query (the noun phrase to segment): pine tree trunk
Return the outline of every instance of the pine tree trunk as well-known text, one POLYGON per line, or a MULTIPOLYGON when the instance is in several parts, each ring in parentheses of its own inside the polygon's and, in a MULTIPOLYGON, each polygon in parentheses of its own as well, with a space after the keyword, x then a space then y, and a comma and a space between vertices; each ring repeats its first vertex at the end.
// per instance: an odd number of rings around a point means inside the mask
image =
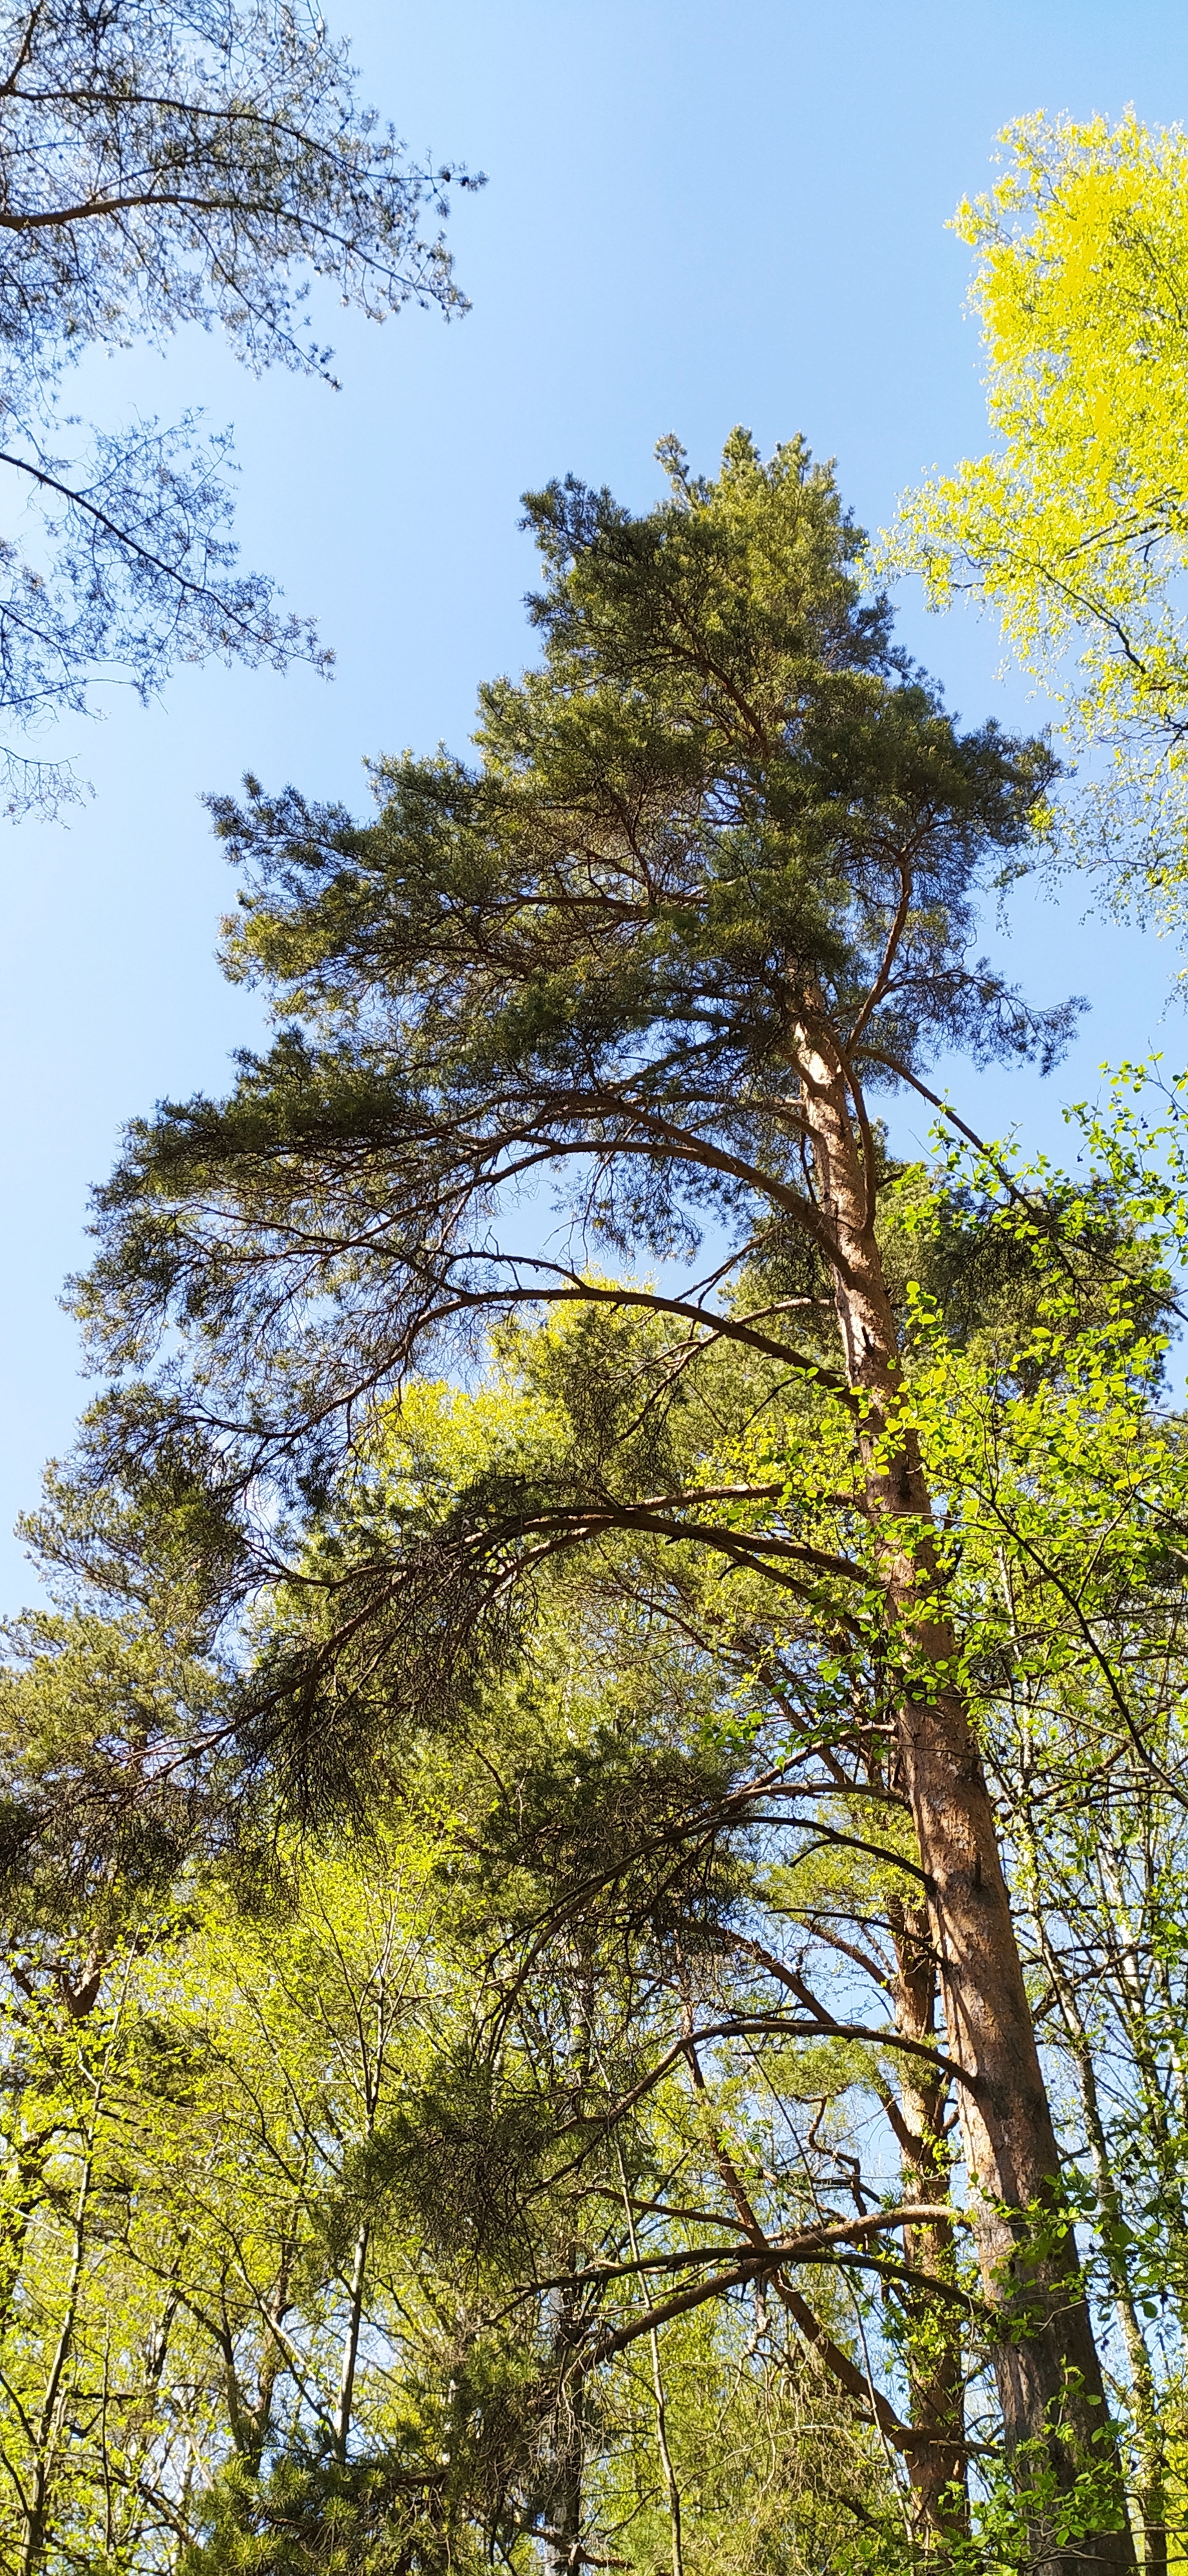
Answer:
POLYGON ((900 1377, 897 1335, 875 1232, 870 1139, 863 1152, 850 1107, 856 1096, 825 1020, 808 1000, 792 1040, 819 1215, 824 1224, 848 1382, 868 1406, 862 1439, 867 1507, 878 1530, 889 1607, 922 1678, 905 1689, 898 1714, 897 1760, 924 1871, 951 2055, 967 2077, 957 2088, 971 2208, 985 2296, 1003 2318, 994 2358, 1007 2444, 1018 2459, 1023 2490, 1044 2474, 1066 2495, 1080 2472, 1096 2469, 1117 2495, 1073 2548, 1060 2549, 1040 2524, 1032 2534, 1038 2567, 1067 2576, 1090 2555, 1098 2567, 1135 2569, 1134 2547, 1122 2510, 1120 2468, 1071 2229, 1043 2227, 1060 2202, 1060 2163, 1001 1860, 994 1815, 969 1714, 955 1679, 955 1642, 929 1546, 930 1500, 914 1435, 895 1426, 900 1377))

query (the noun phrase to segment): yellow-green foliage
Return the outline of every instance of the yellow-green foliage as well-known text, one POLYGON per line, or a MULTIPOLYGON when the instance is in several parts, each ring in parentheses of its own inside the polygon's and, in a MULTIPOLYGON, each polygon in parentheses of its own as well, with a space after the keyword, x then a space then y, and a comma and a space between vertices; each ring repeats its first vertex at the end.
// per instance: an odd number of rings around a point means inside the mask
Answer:
POLYGON ((983 326, 993 450, 907 496, 885 560, 922 573, 931 605, 946 607, 956 588, 969 587, 1001 617, 1005 634, 1026 665, 1065 691, 1070 741, 1108 745, 1111 766, 1080 815, 1077 848, 1091 860, 1123 829, 1128 847, 1124 884, 1147 893, 1164 921, 1183 922, 1188 843, 1182 743, 1188 715, 1188 633, 1176 587, 1188 561, 1188 477, 1182 440, 1188 357, 1188 140, 1179 129, 1149 130, 1130 111, 1116 125, 1028 115, 1003 130, 1004 171, 990 192, 960 205, 953 226, 977 254, 971 299, 983 326), (1075 676, 1066 675, 1069 647, 1079 655, 1075 676))

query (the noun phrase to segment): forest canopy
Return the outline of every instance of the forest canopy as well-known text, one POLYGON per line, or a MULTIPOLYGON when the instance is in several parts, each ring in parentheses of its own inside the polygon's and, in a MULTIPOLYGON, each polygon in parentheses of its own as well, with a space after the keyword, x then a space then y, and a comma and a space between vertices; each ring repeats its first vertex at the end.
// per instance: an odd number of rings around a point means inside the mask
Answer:
POLYGON ((936 1050, 1054 1060, 1076 1008, 1026 997, 970 949, 979 890, 1043 832, 1054 763, 1044 742, 957 727, 860 582, 861 533, 800 440, 765 459, 740 431, 710 481, 665 442, 669 496, 643 517, 571 481, 532 496, 539 661, 484 688, 473 758, 382 763, 372 823, 259 788, 214 810, 243 882, 226 965, 268 991, 278 1031, 224 1100, 169 1104, 138 1126, 97 1204, 98 1256, 77 1300, 112 1380, 31 1528, 60 1600, 14 1633, 5 1707, 10 1888, 26 1890, 10 2039, 14 2103, 9 2508, 37 2565, 102 2547, 115 2565, 430 2567, 463 2562, 714 2565, 993 2566, 1151 2565, 1178 2512, 1176 2333, 1150 2255, 1177 2194, 1182 1446, 1160 1396, 1185 1212, 1181 1097, 1138 1072, 1084 1134, 1080 1171, 1029 1170, 944 1111, 932 1164, 896 1161, 874 1103, 928 1082, 936 1050), (525 1248, 525 1189, 556 1204, 552 1248, 525 1248))
MULTIPOLYGON (((1055 1067, 1078 1024, 1078 997, 1028 991, 979 948, 984 907, 1092 810, 1116 875, 1173 902, 1176 877, 1175 495, 1101 516, 1139 472, 1140 359, 1160 404, 1177 369, 1166 277, 1181 270, 1182 141, 1029 121, 996 195, 960 218, 979 252, 1000 452, 916 497, 894 543, 942 596, 967 573, 1057 681, 1070 638, 1085 649, 1062 743, 1128 744, 1122 788, 1080 790, 1046 736, 960 722, 905 649, 835 477, 798 436, 767 455, 739 428, 711 476, 662 439, 663 496, 643 511, 568 476, 524 499, 539 562, 527 668, 486 682, 468 750, 376 760, 369 816, 252 778, 210 807, 239 886, 222 960, 271 1015, 223 1096, 167 1101, 133 1124, 95 1203, 95 1259, 72 1293, 103 1386, 25 1528, 47 1596, 10 1627, 0 1679, 0 1886, 9 1932, 0 2060, 0 2561, 27 2576, 432 2576, 619 2568, 647 2576, 1068 2576, 1181 2567, 1188 2533, 1185 1873, 1188 1455, 1176 1393, 1188 1211, 1188 1079, 1123 1064, 1102 1103, 1071 1111, 1064 1165, 981 1135, 975 1077, 992 1062, 1055 1067), (905 1101, 930 1125, 926 1152, 898 1149, 905 1101)), ((334 236, 363 302, 454 289, 408 225, 439 184, 357 137, 351 167, 384 237, 334 236)), ((259 327, 189 232, 147 318, 164 329, 174 285, 303 365, 283 284, 259 327)), ((322 256, 274 210, 267 262, 322 256)))

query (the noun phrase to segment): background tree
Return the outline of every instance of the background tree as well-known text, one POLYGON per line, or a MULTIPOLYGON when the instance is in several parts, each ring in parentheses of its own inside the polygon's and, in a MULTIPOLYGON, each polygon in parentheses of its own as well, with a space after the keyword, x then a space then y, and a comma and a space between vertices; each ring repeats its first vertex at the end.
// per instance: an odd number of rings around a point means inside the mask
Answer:
MULTIPOLYGON (((511 2565, 650 2564, 682 2480, 687 2504, 682 2566, 753 2568, 767 2539, 798 2569, 833 2523, 839 2460, 876 2533, 883 2508, 881 2459, 860 2421, 836 2420, 820 2373, 789 2380, 791 2325, 753 2312, 749 2293, 677 2320, 660 2359, 671 2489, 659 2490, 655 2403, 636 2367, 640 2287, 705 2231, 662 2200, 696 2196, 706 2156, 688 2084, 649 2086, 611 2140, 600 2111, 631 2047, 624 2011, 646 2011, 655 1976, 643 1943, 625 1975, 612 1930, 595 1963, 579 1929, 508 1990, 508 1935, 518 1933, 530 1867, 490 1813, 491 1762, 502 1760, 543 1812, 542 1766, 558 1746, 558 1690, 578 1669, 550 1670, 556 1632, 542 1630, 534 1674, 492 1704, 482 1745, 421 1741, 393 1822, 380 1832, 241 1843, 235 1863, 131 1891, 98 1954, 80 1893, 71 1948, 21 1917, 45 1912, 10 1889, 0 2186, 8 2261, 0 2320, 0 2544, 14 2564, 59 2569, 90 2559, 114 2569, 434 2569, 483 2564, 496 2544, 511 2565), (628 2345, 580 2378, 589 2332, 627 2327, 628 2345)), ((57 1689, 63 1729, 80 1665, 50 1651, 11 1682, 9 1758, 25 1762, 57 1689)), ((580 1703, 570 1693, 566 1746, 617 1720, 606 1660, 580 1703)))
POLYGON ((440 236, 422 232, 424 216, 445 215, 448 172, 419 167, 360 104, 346 46, 329 38, 316 12, 276 0, 132 0, 39 0, 0 15, 0 396, 3 464, 37 531, 26 551, 10 533, 0 550, 0 697, 10 812, 77 794, 69 770, 21 751, 20 737, 63 708, 85 708, 97 680, 122 676, 145 695, 159 687, 174 660, 216 654, 281 667, 294 653, 326 664, 309 622, 282 614, 270 580, 236 571, 226 471, 229 436, 202 437, 192 416, 166 429, 151 421, 96 436, 83 454, 61 409, 69 365, 91 345, 160 344, 183 322, 219 323, 244 363, 327 373, 330 354, 311 333, 302 308, 310 280, 321 279, 377 320, 414 297, 449 312, 463 307, 440 236))
POLYGON ((994 611, 1022 661, 1064 699, 1072 745, 1105 753, 1063 818, 1073 856, 1099 873, 1108 900, 1134 901, 1164 924, 1183 928, 1188 651, 1178 584, 1185 568, 1188 495, 1180 462, 1188 237, 1188 144, 1179 129, 1151 132, 1130 112, 1116 124, 1032 115, 1003 130, 1004 174, 986 195, 960 206, 953 225, 977 255, 971 297, 982 323, 994 450, 906 497, 888 560, 922 573, 930 603, 939 608, 964 589, 994 611))

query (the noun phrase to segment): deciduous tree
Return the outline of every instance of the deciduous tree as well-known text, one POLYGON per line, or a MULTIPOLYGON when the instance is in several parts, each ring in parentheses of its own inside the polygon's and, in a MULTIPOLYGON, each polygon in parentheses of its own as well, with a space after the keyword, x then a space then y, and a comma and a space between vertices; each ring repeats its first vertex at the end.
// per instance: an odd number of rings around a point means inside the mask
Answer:
POLYGON ((1004 172, 989 192, 960 206, 954 227, 976 253, 972 300, 983 326, 993 450, 908 496, 887 552, 895 564, 921 572, 934 607, 965 589, 995 613, 1021 659, 1064 699, 1072 746, 1092 754, 1088 784, 1063 812, 1071 853, 1097 872, 1110 900, 1134 899, 1167 925, 1183 928, 1188 643, 1180 597, 1188 516, 1181 433, 1188 269, 1188 143, 1180 129, 1148 130, 1130 111, 1116 124, 1032 115, 1003 130, 1004 172))
POLYGON ((327 373, 329 358, 303 313, 309 282, 321 280, 377 320, 414 298, 453 311, 463 306, 439 232, 421 228, 445 213, 450 171, 418 165, 360 103, 346 45, 330 38, 315 11, 275 0, 36 0, 0 14, 0 462, 36 533, 26 547, 11 532, 0 547, 0 697, 10 812, 77 794, 70 770, 22 749, 21 738, 61 710, 86 708, 99 681, 122 677, 147 696, 177 660, 220 656, 281 667, 294 655, 328 662, 308 620, 283 614, 271 579, 236 571, 227 473, 229 434, 206 437, 193 416, 165 429, 152 419, 81 445, 63 406, 71 363, 92 346, 162 345, 181 324, 219 325, 244 363, 327 373))

